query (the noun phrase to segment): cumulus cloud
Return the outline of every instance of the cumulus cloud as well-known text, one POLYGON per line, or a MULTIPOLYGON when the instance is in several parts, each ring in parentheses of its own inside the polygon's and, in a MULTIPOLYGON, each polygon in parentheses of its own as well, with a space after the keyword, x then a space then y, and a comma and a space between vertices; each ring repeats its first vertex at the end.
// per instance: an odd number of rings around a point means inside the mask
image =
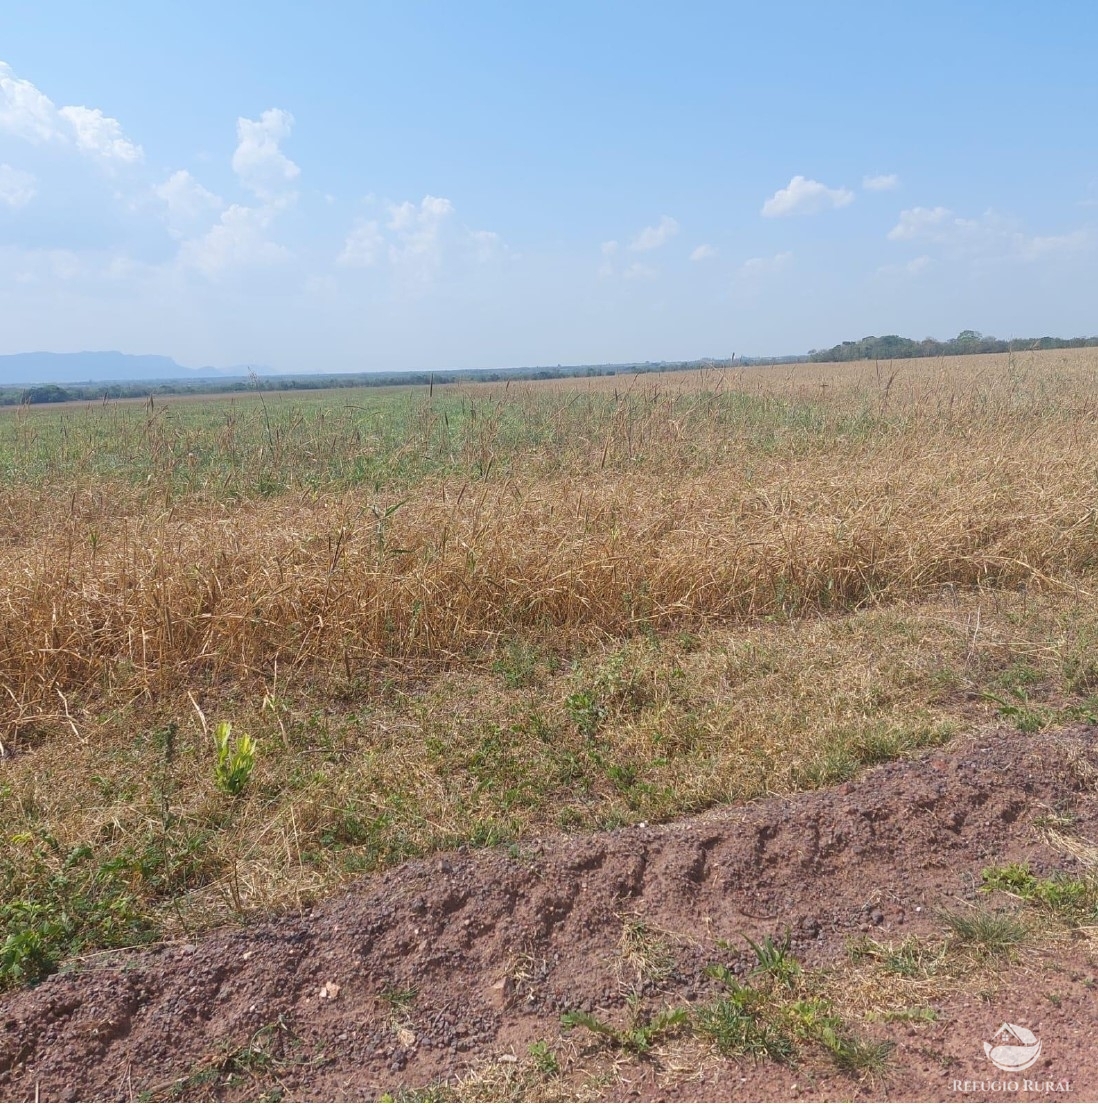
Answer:
POLYGON ((82 153, 108 165, 115 163, 132 164, 141 161, 144 155, 141 147, 126 136, 118 120, 104 114, 100 109, 83 106, 64 106, 58 109, 49 98, 29 81, 16 77, 8 64, 0 62, 0 130, 34 144, 52 142, 71 143, 82 153))
POLYGON ((961 217, 944 206, 931 208, 917 207, 901 211, 897 224, 887 234, 892 241, 930 243, 938 246, 955 258, 986 262, 1012 259, 1034 263, 1050 257, 1064 257, 1092 252, 1098 245, 1098 237, 1092 227, 1082 227, 1061 234, 1035 235, 1029 234, 1018 220, 990 210, 975 218, 961 217))
POLYGON ((184 170, 177 171, 154 190, 164 204, 169 232, 182 239, 178 260, 180 267, 196 271, 210 279, 217 279, 234 269, 267 267, 287 261, 291 252, 269 238, 269 231, 277 216, 297 198, 291 187, 301 171, 282 151, 279 143, 289 136, 294 120, 288 112, 273 108, 263 112, 258 120, 237 118, 237 144, 230 164, 242 186, 252 192, 260 202, 255 205, 235 204, 225 207, 223 201, 184 170), (219 214, 212 226, 209 220, 219 214))
POLYGON ((56 108, 50 99, 30 82, 16 77, 8 64, 0 61, 0 131, 36 144, 40 144, 60 137, 56 108))
POLYGON ((77 149, 108 163, 117 161, 126 164, 140 162, 144 155, 141 147, 126 137, 118 120, 105 115, 98 109, 81 106, 69 106, 60 108, 58 114, 68 122, 74 134, 77 149))
POLYGON ((280 142, 290 137, 294 120, 291 114, 280 109, 273 108, 263 112, 258 121, 240 117, 237 122, 238 143, 232 158, 232 167, 243 186, 266 202, 286 199, 291 192, 291 186, 300 174, 300 168, 281 151, 280 142))
POLYGON ((454 212, 453 204, 446 198, 434 196, 427 194, 419 205, 408 201, 389 205, 389 229, 405 234, 426 233, 433 236, 442 221, 454 212))
POLYGON ((778 217, 815 214, 826 210, 845 207, 855 200, 854 193, 845 187, 831 188, 820 182, 796 174, 791 180, 788 186, 777 191, 764 203, 760 213, 765 217, 778 217))
POLYGON ((379 224, 376 220, 366 220, 361 218, 356 220, 346 240, 342 251, 337 258, 337 264, 349 267, 370 267, 377 263, 383 254, 385 243, 379 224))
POLYGON ((718 255, 718 250, 714 247, 708 244, 701 244, 694 249, 690 255, 690 261, 697 262, 714 258, 718 255))
POLYGON ((427 194, 418 205, 407 201, 389 206, 388 229, 394 233, 394 240, 389 243, 388 253, 390 261, 409 282, 421 284, 430 282, 441 264, 441 236, 444 225, 453 215, 454 207, 448 199, 427 194))
POLYGON ((641 252, 653 250, 662 246, 678 233, 679 225, 674 218, 664 215, 657 225, 644 228, 632 241, 630 248, 635 251, 641 252))
POLYGON ((899 177, 895 174, 881 174, 877 175, 868 175, 863 177, 862 188, 868 191, 885 191, 894 190, 899 187, 899 177))
POLYGON ((910 240, 921 237, 932 237, 940 234, 942 226, 950 219, 952 211, 942 206, 931 208, 917 207, 901 211, 898 223, 889 232, 887 236, 889 240, 910 240))
POLYGON ((229 270, 244 267, 263 267, 282 262, 289 257, 289 251, 284 247, 269 240, 266 233, 274 216, 270 208, 255 208, 234 204, 223 212, 218 223, 200 237, 184 242, 180 252, 180 264, 186 268, 193 268, 209 278, 217 278, 229 270))
POLYGON ((500 235, 493 231, 481 230, 468 230, 469 240, 472 246, 474 258, 481 263, 486 263, 507 251, 500 235))
POLYGON ((36 179, 32 174, 15 168, 3 162, 0 166, 0 204, 4 204, 12 208, 19 208, 29 203, 36 193, 36 179))
POLYGON ((224 207, 222 200, 203 186, 187 170, 178 170, 153 190, 165 206, 164 217, 170 233, 176 238, 183 238, 210 224, 211 219, 224 207))
POLYGON ((361 217, 355 221, 336 260, 343 267, 366 268, 387 264, 405 286, 423 289, 430 285, 448 258, 467 263, 486 264, 500 257, 513 256, 500 235, 490 230, 468 228, 457 222, 455 208, 449 199, 428 194, 418 203, 410 201, 386 203, 384 220, 361 217))

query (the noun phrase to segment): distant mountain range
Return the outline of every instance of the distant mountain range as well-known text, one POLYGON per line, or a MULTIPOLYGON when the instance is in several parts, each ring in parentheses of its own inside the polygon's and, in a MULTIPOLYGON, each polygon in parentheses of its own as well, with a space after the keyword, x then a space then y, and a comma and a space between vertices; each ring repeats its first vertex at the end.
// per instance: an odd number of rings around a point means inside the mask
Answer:
POLYGON ((184 367, 169 357, 156 355, 131 355, 118 352, 90 352, 68 353, 33 352, 0 356, 0 386, 32 386, 44 384, 67 384, 140 381, 221 379, 246 376, 252 371, 265 375, 272 374, 269 368, 258 366, 237 366, 226 368, 203 367, 196 369, 184 367))

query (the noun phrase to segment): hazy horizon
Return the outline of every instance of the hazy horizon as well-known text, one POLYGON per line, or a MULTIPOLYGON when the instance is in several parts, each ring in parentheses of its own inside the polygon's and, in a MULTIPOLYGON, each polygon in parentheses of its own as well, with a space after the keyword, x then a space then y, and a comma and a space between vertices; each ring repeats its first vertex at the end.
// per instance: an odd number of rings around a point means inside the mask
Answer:
POLYGON ((869 334, 947 338, 969 327, 1001 337, 1096 333, 1092 289, 1098 281, 1098 153, 1086 141, 1098 104, 1089 53, 1098 29, 1098 9, 1073 3, 1048 11, 979 3, 904 11, 854 4, 757 10, 702 2, 674 12, 655 4, 562 5, 545 11, 490 3, 341 5, 278 11, 252 4, 104 12, 73 3, 42 7, 20 0, 7 6, 0 75, 0 352, 106 350, 167 356, 186 366, 262 364, 279 373, 401 371, 792 355, 869 334))

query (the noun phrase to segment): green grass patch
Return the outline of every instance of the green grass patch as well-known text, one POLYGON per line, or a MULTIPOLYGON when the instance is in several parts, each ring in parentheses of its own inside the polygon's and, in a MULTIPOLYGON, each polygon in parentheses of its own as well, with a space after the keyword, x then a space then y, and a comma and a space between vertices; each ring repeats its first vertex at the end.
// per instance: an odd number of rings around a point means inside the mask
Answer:
POLYGON ((986 891, 1000 890, 1052 913, 1069 923, 1086 923, 1098 920, 1098 881, 1093 877, 1073 877, 1061 872, 1055 872, 1049 877, 1041 878, 1034 874, 1028 864, 1011 864, 1006 866, 985 868, 981 875, 983 887, 986 891))

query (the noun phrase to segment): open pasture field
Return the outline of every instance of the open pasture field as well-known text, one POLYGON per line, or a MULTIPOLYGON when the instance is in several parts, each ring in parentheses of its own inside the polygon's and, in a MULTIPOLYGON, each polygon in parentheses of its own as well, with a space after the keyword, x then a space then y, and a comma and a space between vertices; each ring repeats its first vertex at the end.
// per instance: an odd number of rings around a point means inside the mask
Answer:
POLYGON ((355 877, 445 849, 505 844, 517 849, 544 835, 665 822, 712 807, 819 788, 997 721, 1027 732, 1098 718, 1098 349, 879 364, 815 365, 526 383, 108 405, 0 411, 0 987, 18 988, 96 950, 183 936, 317 901, 355 877), (219 757, 215 737, 220 721, 233 726, 219 757))

